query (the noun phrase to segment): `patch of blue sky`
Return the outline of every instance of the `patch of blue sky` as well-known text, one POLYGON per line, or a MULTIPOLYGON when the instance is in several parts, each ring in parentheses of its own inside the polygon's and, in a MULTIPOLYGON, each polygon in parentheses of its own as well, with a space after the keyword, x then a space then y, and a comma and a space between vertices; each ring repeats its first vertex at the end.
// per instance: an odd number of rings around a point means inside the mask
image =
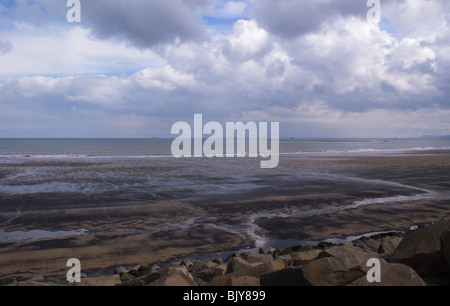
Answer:
POLYGON ((15 1, 11 0, 7 0, 5 1, 1 1, 0 3, 0 24, 4 23, 2 21, 1 23, 2 20, 9 19, 13 19, 15 15, 15 8, 17 7, 17 3, 15 1))
POLYGON ((17 7, 17 4, 15 0, 2 0, 0 4, 0 6, 3 6, 5 8, 13 8, 17 7))
POLYGON ((223 35, 229 34, 233 32, 233 27, 236 22, 241 19, 249 19, 247 18, 241 18, 237 17, 229 18, 221 18, 209 16, 204 16, 203 19, 204 24, 210 29, 214 31, 216 33, 225 34, 223 35))
POLYGON ((394 25, 390 22, 390 20, 385 17, 382 17, 380 23, 379 23, 381 31, 386 31, 391 34, 394 35, 396 34, 396 29, 394 25))

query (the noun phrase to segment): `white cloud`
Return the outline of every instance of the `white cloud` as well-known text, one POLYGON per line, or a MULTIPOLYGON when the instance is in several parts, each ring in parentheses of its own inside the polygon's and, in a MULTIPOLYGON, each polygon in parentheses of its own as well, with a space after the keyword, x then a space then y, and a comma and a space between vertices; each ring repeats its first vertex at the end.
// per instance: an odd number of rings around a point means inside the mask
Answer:
MULTIPOLYGON (((437 1, 407 1, 385 0, 381 14, 392 23, 392 31, 385 31, 367 22, 353 0, 336 1, 303 2, 284 0, 280 9, 275 5, 278 1, 269 0, 256 10, 255 18, 237 20, 231 30, 202 40, 190 39, 166 40, 159 36, 148 42, 143 35, 126 36, 144 21, 140 20, 126 29, 101 35, 97 31, 112 22, 106 19, 103 24, 74 26, 63 24, 43 28, 31 26, 22 20, 7 30, 0 30, 1 41, 15 47, 0 57, 0 107, 24 119, 35 117, 40 128, 65 122, 47 118, 68 117, 67 123, 75 127, 82 126, 81 120, 93 120, 99 133, 113 133, 123 127, 123 135, 131 135, 149 127, 161 134, 169 133, 171 122, 190 119, 197 111, 216 121, 258 120, 280 121, 288 133, 307 133, 311 136, 362 137, 399 137, 425 134, 450 133, 448 118, 450 83, 450 38, 448 26, 444 21, 450 5, 437 1), (321 17, 313 24, 296 23, 296 11, 309 18, 321 17), (424 18, 423 22, 410 23, 409 18, 424 18), (27 109, 28 113, 14 112, 14 108, 27 109)), ((235 16, 250 10, 249 2, 219 1, 208 17, 222 10, 223 16, 235 16)), ((200 0, 182 8, 194 14, 198 7, 208 7, 208 1, 200 0)), ((144 16, 133 7, 133 16, 144 16)), ((112 14, 118 11, 114 5, 108 12, 112 14)), ((9 119, 10 129, 18 126, 9 119)), ((123 16, 122 22, 134 20, 123 16)), ((215 30, 214 22, 210 22, 210 29, 215 30)), ((367 8, 362 4, 363 14, 367 8)))
POLYGON ((261 51, 264 46, 268 43, 268 39, 269 37, 266 31, 258 26, 256 22, 252 20, 249 21, 245 20, 238 20, 234 26, 234 34, 229 40, 231 44, 233 51, 244 57, 252 56, 261 51))
POLYGON ((0 79, 13 76, 30 75, 73 75, 126 73, 128 68, 136 71, 149 65, 156 66, 162 66, 166 62, 151 50, 139 50, 128 46, 124 42, 109 40, 99 40, 92 37, 89 30, 74 26, 76 27, 62 27, 60 30, 43 34, 29 30, 24 33, 17 30, 2 34, 14 45, 14 49, 5 56, 0 56, 0 79))

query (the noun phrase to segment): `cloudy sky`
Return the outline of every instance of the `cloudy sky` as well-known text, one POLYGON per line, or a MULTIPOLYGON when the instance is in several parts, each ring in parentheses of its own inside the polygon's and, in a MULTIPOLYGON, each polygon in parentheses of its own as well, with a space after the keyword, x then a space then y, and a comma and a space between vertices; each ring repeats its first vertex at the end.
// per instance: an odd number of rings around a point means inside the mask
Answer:
POLYGON ((178 121, 193 121, 194 114, 201 113, 205 121, 280 122, 281 137, 415 137, 427 134, 450 135, 450 0, 381 0, 381 21, 377 24, 367 20, 367 0, 134 0, 81 0, 81 23, 67 22, 67 0, 0 0, 0 137, 169 137, 172 125, 178 121))

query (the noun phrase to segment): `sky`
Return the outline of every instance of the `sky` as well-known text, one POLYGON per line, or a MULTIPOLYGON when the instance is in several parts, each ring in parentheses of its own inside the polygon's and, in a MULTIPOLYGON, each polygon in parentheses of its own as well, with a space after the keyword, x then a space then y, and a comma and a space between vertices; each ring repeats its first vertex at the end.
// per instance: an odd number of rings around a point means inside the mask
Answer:
POLYGON ((135 0, 80 0, 80 22, 69 22, 67 0, 0 0, 0 138, 38 138, 133 137, 139 138, 171 137, 171 126, 180 121, 193 122, 194 114, 202 114, 204 122, 280 122, 280 137, 326 138, 413 137, 450 134, 450 0, 380 0, 380 19, 378 23, 368 19, 369 8, 366 0, 135 0))

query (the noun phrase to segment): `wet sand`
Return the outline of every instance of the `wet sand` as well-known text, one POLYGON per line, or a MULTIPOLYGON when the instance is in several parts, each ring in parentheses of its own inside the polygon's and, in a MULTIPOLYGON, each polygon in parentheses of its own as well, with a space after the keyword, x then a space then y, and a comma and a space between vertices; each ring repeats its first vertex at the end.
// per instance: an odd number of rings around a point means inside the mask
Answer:
MULTIPOLYGON (((319 157, 301 158, 286 156, 281 161, 281 167, 300 170, 312 164, 321 171, 317 178, 292 177, 278 173, 264 178, 260 187, 226 194, 197 195, 190 190, 162 190, 156 193, 154 188, 131 188, 126 190, 101 192, 55 192, 0 195, 0 228, 11 235, 36 230, 42 230, 44 235, 33 240, 9 241, 0 242, 0 278, 15 276, 22 279, 38 273, 63 279, 68 269, 65 264, 69 258, 81 259, 83 273, 109 272, 114 266, 158 263, 196 253, 213 253, 261 246, 269 241, 292 239, 292 245, 299 240, 321 241, 330 238, 339 238, 371 232, 390 230, 404 230, 413 223, 432 222, 450 215, 450 152, 441 151, 386 156, 344 157, 319 157), (45 232, 83 230, 83 234, 52 238, 45 237, 45 232)), ((142 174, 148 171, 171 171, 160 167, 136 169, 142 174)), ((45 167, 54 165, 51 161, 47 161, 45 167)), ((75 167, 69 161, 66 167, 75 167)), ((90 166, 79 163, 80 167, 90 166)))

